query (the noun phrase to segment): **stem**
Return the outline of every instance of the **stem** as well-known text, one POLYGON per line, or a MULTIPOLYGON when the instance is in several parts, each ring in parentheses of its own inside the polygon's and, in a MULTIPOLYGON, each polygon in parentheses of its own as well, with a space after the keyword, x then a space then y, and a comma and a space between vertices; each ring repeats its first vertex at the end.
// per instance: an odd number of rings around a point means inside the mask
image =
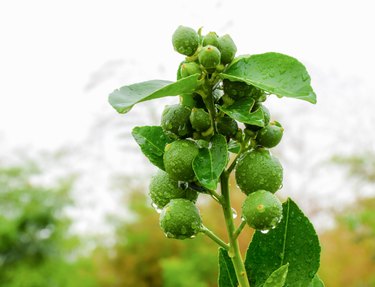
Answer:
POLYGON ((221 188, 223 200, 223 209, 227 230, 229 238, 229 244, 230 248, 228 253, 232 260, 238 281, 240 287, 250 287, 249 281, 247 275, 243 261, 240 251, 238 241, 236 235, 233 219, 233 215, 230 202, 229 189, 229 174, 225 170, 220 177, 221 183, 221 188))
POLYGON ((201 232, 208 236, 211 239, 220 246, 227 250, 229 250, 229 245, 227 244, 220 238, 210 230, 207 227, 203 226, 201 230, 201 232))
POLYGON ((247 224, 245 220, 241 220, 241 223, 236 230, 233 235, 236 240, 240 234, 241 233, 243 229, 246 225, 247 224))

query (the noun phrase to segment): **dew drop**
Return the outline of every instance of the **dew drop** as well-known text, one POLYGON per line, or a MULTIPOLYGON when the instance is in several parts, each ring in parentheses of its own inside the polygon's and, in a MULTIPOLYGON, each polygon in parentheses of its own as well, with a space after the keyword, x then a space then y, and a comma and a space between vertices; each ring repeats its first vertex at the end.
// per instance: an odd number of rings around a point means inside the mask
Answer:
POLYGON ((196 236, 197 235, 193 235, 189 237, 192 239, 196 237, 196 236))
POLYGON ((271 230, 261 230, 261 233, 266 234, 271 230))
POLYGON ((233 207, 232 210, 232 215, 233 219, 236 219, 237 217, 237 212, 233 207))
POLYGON ((153 202, 152 201, 152 205, 151 203, 152 207, 156 210, 156 212, 160 214, 162 211, 163 210, 159 207, 153 202))

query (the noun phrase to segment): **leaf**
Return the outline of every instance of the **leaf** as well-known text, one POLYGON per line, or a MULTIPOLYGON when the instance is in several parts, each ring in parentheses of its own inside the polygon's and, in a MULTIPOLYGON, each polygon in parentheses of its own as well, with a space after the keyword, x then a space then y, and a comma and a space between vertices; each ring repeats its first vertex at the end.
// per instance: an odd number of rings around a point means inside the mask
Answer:
POLYGON ((225 137, 221 135, 214 135, 211 139, 210 143, 208 148, 201 148, 198 154, 195 158, 193 162, 193 169, 197 178, 202 185, 207 188, 212 190, 216 189, 218 182, 219 177, 225 168, 227 163, 228 157, 228 153, 226 141, 225 137))
POLYGON ((140 147, 145 156, 149 159, 151 163, 163 170, 164 170, 163 155, 166 144, 170 142, 169 138, 165 134, 160 126, 143 126, 139 127, 134 127, 132 131, 132 135, 140 147))
POLYGON ((260 127, 264 127, 264 116, 263 112, 260 108, 255 111, 251 113, 251 110, 255 102, 252 98, 241 98, 235 102, 231 105, 226 107, 221 106, 217 106, 219 109, 232 118, 240 122, 258 126, 260 127))
POLYGON ((283 205, 283 218, 276 228, 263 235, 259 230, 255 234, 246 254, 245 265, 250 281, 252 287, 261 286, 275 269, 285 264, 289 263, 286 285, 291 287, 308 286, 318 269, 320 262, 320 248, 319 241, 313 226, 308 219, 290 198, 283 205))
POLYGON ((288 268, 289 264, 285 264, 276 270, 268 277, 266 281, 262 287, 283 287, 285 283, 288 271, 288 268))
POLYGON ((137 103, 159 98, 178 95, 186 93, 191 93, 198 87, 198 82, 199 74, 195 74, 185 78, 181 79, 176 82, 173 82, 161 80, 154 80, 133 84, 128 86, 124 86, 112 92, 109 96, 109 103, 120 113, 126 113, 130 111, 133 106, 137 103))
POLYGON ((314 278, 312 280, 308 286, 309 287, 323 287, 325 286, 323 282, 319 277, 318 274, 315 274, 314 278))
POLYGON ((228 254, 226 250, 222 248, 219 248, 219 271, 218 286, 221 287, 236 287, 238 286, 238 282, 233 264, 231 259, 228 254))
POLYGON ((231 139, 228 144, 228 151, 233 153, 238 154, 240 152, 241 146, 239 142, 232 139, 231 139))
POLYGON ((283 54, 272 52, 268 53, 242 56, 237 59, 221 74, 223 78, 233 81, 241 81, 255 86, 265 91, 276 95, 280 97, 289 97, 304 100, 314 104, 316 103, 316 96, 310 84, 311 80, 303 64, 294 58, 283 54))

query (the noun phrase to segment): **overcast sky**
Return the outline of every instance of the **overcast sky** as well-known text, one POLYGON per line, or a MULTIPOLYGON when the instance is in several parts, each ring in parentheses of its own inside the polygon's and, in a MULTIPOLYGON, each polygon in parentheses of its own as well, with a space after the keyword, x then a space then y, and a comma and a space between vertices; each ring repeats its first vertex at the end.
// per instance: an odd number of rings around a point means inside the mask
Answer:
MULTIPOLYGON (((301 157, 302 151, 286 147, 296 137, 303 137, 304 155, 312 154, 316 161, 311 161, 310 167, 334 152, 343 153, 353 153, 358 148, 374 149, 375 140, 372 128, 375 92, 374 85, 375 46, 374 35, 375 22, 373 1, 199 1, 193 0, 185 1, 70 1, 14 1, 0 1, 0 132, 1 154, 19 147, 30 151, 43 150, 54 150, 69 145, 81 145, 89 139, 92 145, 103 140, 89 137, 101 118, 114 117, 120 125, 122 118, 107 104, 107 96, 112 90, 126 84, 152 79, 175 79, 176 67, 183 58, 172 50, 171 35, 178 25, 190 26, 196 29, 203 26, 204 32, 215 31, 220 35, 229 33, 237 44, 239 54, 252 54, 274 51, 294 56, 306 65, 312 79, 312 84, 318 96, 318 104, 314 106, 301 101, 272 99, 270 105, 286 121, 284 125, 290 129, 283 146, 286 154, 285 165, 302 172, 306 157, 301 157)), ((135 159, 129 153, 122 157, 113 152, 113 138, 109 138, 96 152, 109 157, 116 166, 126 169, 126 165, 118 159, 126 159, 132 172, 141 172, 133 166, 135 159)), ((300 173, 290 172, 286 184, 292 190, 297 190, 305 185, 300 173)), ((141 105, 129 113, 135 124, 151 123, 149 119, 138 115, 142 109, 141 105)), ((95 182, 93 188, 108 184, 108 178, 104 174, 101 183, 95 182)), ((321 180, 313 190, 324 192, 321 180)), ((152 104, 157 117, 161 107, 157 104, 152 104)), ((109 196, 98 191, 101 203, 109 196)), ((93 171, 87 163, 85 169, 93 179, 93 171)), ((333 179, 325 176, 324 184, 332 185, 333 179)), ((321 177, 327 171, 323 170, 316 176, 321 177)), ((327 189, 337 189, 337 184, 327 189)), ((304 173, 310 173, 307 166, 304 173)))

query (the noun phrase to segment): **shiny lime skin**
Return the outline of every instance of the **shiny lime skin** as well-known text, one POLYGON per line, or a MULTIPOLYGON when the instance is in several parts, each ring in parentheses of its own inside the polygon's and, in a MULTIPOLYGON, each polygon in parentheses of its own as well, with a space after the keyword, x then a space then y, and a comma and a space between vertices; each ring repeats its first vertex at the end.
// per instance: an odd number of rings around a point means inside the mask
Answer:
POLYGON ((276 227, 277 223, 281 221, 282 215, 282 205, 280 201, 273 193, 263 190, 259 190, 248 195, 244 202, 242 206, 242 215, 245 220, 249 226, 255 229, 260 230, 269 230, 276 227))
POLYGON ((275 121, 273 122, 272 122, 264 128, 260 129, 258 133, 256 138, 257 144, 267 148, 271 148, 276 146, 277 145, 278 145, 282 138, 283 134, 283 130, 282 125, 275 121))
POLYGON ((189 27, 181 26, 179 26, 175 31, 172 37, 172 43, 175 50, 179 53, 184 55, 189 56, 193 55, 196 51, 199 45, 199 36, 197 32, 193 29, 189 27))
POLYGON ((220 52, 217 47, 210 45, 208 45, 203 47, 200 51, 198 55, 199 63, 204 67, 207 69, 212 69, 216 68, 216 66, 220 64, 221 53, 220 52))
POLYGON ((169 174, 161 170, 159 170, 152 178, 150 182, 149 189, 149 194, 153 203, 159 208, 163 207, 170 202, 170 200, 178 198, 185 198, 194 202, 195 202, 198 196, 197 192, 193 190, 188 188, 184 189, 179 187, 178 181, 170 177, 169 174))
POLYGON ((166 172, 173 178, 179 181, 190 181, 194 180, 195 174, 193 170, 192 163, 194 159, 198 153, 199 149, 197 145, 193 141, 189 140, 177 140, 167 145, 164 152, 163 159, 166 172))
POLYGON ((198 208, 190 201, 186 199, 172 199, 163 209, 161 213, 159 222, 161 227, 165 234, 168 238, 181 239, 185 239, 194 237, 201 230, 202 226, 202 220, 198 208))
POLYGON ((238 161, 235 172, 236 181, 241 190, 246 194, 249 194, 258 190, 266 190, 275 193, 281 187, 283 178, 283 169, 278 159, 270 154, 269 150, 263 149, 256 149, 248 152, 242 157, 238 161))
POLYGON ((161 125, 164 130, 172 133, 178 137, 183 138, 188 137, 191 131, 191 126, 189 118, 190 117, 191 109, 185 105, 179 104, 174 105, 170 105, 165 107, 161 118, 161 125))

